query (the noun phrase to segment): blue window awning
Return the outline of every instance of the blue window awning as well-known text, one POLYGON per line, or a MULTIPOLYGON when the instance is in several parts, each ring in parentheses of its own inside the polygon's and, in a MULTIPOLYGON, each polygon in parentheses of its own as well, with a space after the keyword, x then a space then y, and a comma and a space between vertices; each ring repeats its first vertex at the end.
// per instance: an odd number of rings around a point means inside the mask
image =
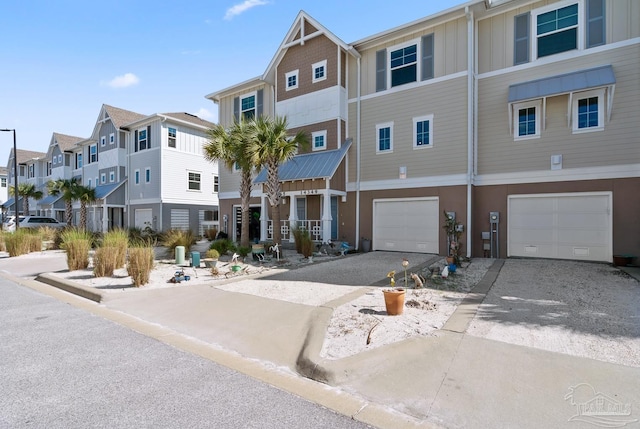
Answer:
POLYGON ((61 198, 62 198, 62 195, 52 196, 54 195, 50 195, 40 200, 36 203, 40 206, 47 206, 52 205, 61 198))
POLYGON ((509 103, 574 92, 594 88, 612 85, 616 83, 615 75, 611 65, 604 66, 568 73, 510 85, 509 90, 509 103))

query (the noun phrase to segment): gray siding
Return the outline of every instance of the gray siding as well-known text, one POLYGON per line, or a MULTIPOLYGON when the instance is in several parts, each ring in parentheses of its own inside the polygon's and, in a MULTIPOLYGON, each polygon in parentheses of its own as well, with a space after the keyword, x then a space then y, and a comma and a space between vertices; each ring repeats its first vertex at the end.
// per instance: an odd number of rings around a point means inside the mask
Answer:
POLYGON ((140 152, 136 155, 131 155, 130 160, 129 183, 131 191, 131 200, 137 199, 160 198, 161 173, 160 168, 160 149, 154 149, 140 152), (150 167, 150 183, 145 183, 145 169, 150 167), (140 183, 135 185, 135 174, 136 170, 140 170, 140 183))
POLYGON ((118 175, 119 169, 119 167, 115 166, 111 167, 98 170, 100 179, 102 174, 105 174, 106 178, 106 183, 102 183, 102 180, 100 184, 101 185, 120 182, 119 181, 120 179, 118 175), (114 174, 114 181, 112 182, 108 179, 110 179, 110 173, 113 172, 114 174))
POLYGON ((116 149, 118 149, 117 141, 113 144, 109 144, 109 137, 112 132, 114 135, 114 139, 117 139, 117 135, 115 127, 111 121, 106 122, 101 124, 99 129, 97 141, 98 153, 105 152, 116 149), (101 146, 101 138, 105 136, 106 143, 104 147, 101 146))
POLYGON ((217 210, 218 206, 208 205, 210 206, 200 205, 196 206, 180 204, 162 204, 162 230, 165 231, 171 227, 171 209, 189 209, 189 229, 197 235, 199 232, 199 210, 217 210))

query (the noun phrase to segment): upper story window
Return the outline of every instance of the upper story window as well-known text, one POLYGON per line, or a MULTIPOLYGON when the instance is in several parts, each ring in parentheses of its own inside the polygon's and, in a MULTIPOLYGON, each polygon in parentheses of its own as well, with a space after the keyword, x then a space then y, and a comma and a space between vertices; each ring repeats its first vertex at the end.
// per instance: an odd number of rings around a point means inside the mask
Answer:
POLYGON ((106 144, 106 136, 101 136, 100 141, 101 147, 104 147, 106 144))
POLYGON ((326 140, 327 132, 325 129, 324 131, 314 132, 312 134, 312 149, 313 151, 317 151, 326 149, 326 140))
POLYGON ((112 183, 115 181, 115 172, 111 171, 109 174, 109 182, 112 183))
POLYGON ((246 120, 250 120, 256 117, 256 95, 255 94, 241 98, 240 102, 241 108, 241 115, 242 119, 246 120))
POLYGON ((100 179, 102 184, 105 184, 106 182, 106 173, 101 173, 100 179))
POLYGON ((98 158, 97 145, 95 144, 89 146, 89 163, 94 163, 98 161, 98 158))
POLYGON ((35 166, 34 164, 30 164, 29 166, 28 164, 28 178, 34 178, 35 176, 35 166))
POLYGON ((140 170, 135 170, 134 175, 134 182, 137 186, 140 182, 140 170))
POLYGON ((0 180, 0 187, 5 188, 7 187, 7 178, 5 177, 1 177, 0 180))
POLYGON ((539 14, 536 17, 537 58, 538 58, 578 48, 578 3, 539 14))
POLYGON ((385 153, 393 151, 393 123, 377 124, 376 127, 376 153, 385 153))
POLYGON ((53 156, 52 161, 53 165, 56 165, 57 163, 57 157, 55 156, 53 156))
POLYGON ((315 83, 324 80, 326 80, 326 70, 327 62, 328 61, 325 60, 312 64, 312 82, 315 83))
POLYGON ((47 169, 46 176, 50 176, 51 174, 52 168, 52 164, 51 162, 47 162, 47 166, 46 167, 47 169))
POLYGON ((298 76, 299 70, 295 70, 285 74, 286 82, 286 91, 298 88, 298 76))
POLYGON ((78 169, 82 168, 83 163, 82 162, 82 153, 76 153, 76 157, 75 168, 78 169))
POLYGON ((409 83, 431 79, 434 77, 434 33, 423 36, 418 40, 415 40, 399 45, 387 49, 383 49, 376 52, 376 91, 382 91, 388 89, 390 82, 390 87, 395 87, 409 83))
POLYGON ((201 189, 201 174, 197 172, 193 172, 189 171, 188 174, 188 190, 193 190, 200 191, 201 189))
POLYGON ((150 172, 150 168, 146 168, 145 171, 145 183, 150 183, 151 179, 150 172))
POLYGON ((58 164, 62 164, 63 162, 62 155, 60 154, 57 156, 58 160, 58 164))
POLYGON ((218 175, 214 175, 213 178, 213 191, 214 193, 218 193, 219 191, 219 177, 218 175))
POLYGON ((433 147, 433 115, 427 115, 427 116, 415 118, 413 120, 414 133, 413 134, 414 138, 413 145, 414 149, 419 148, 424 148, 433 147))
POLYGON ((92 180, 90 177, 88 180, 88 187, 91 188, 92 186, 92 180))
POLYGON ((540 137, 541 123, 541 101, 539 100, 528 102, 515 104, 513 107, 515 115, 514 116, 514 140, 520 140, 540 137))
POLYGON ((110 133, 109 138, 109 142, 110 144, 114 144, 115 142, 115 135, 114 133, 110 133))
POLYGON ((393 50, 390 53, 390 62, 391 86, 393 87, 416 81, 417 79, 417 44, 412 44, 408 46, 393 50))
POLYGON ((137 135, 138 136, 137 140, 136 151, 140 150, 144 150, 148 148, 149 147, 148 142, 148 140, 147 129, 140 129, 142 130, 138 130, 137 135))
POLYGON ((572 114, 573 132, 576 133, 580 132, 597 131, 604 129, 604 89, 598 89, 574 94, 572 104, 572 114))
POLYGON ((168 146, 172 148, 176 148, 176 141, 177 133, 176 128, 168 127, 168 146))

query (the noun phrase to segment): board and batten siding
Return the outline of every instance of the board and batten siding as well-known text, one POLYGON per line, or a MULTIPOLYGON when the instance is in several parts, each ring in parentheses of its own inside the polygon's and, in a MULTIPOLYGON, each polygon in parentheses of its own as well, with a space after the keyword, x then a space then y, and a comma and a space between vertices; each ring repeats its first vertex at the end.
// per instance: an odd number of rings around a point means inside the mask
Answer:
MULTIPOLYGON (((555 1, 540 1, 529 5, 511 9, 501 14, 494 15, 483 19, 479 19, 477 23, 478 33, 478 70, 481 74, 514 66, 514 18, 518 15, 523 14, 557 2, 555 1)), ((636 0, 606 0, 605 19, 606 43, 609 44, 626 40, 640 36, 640 2, 636 0)), ((530 21, 530 38, 535 29, 530 21)), ((566 6, 566 3, 558 3, 558 7, 566 6)), ((579 30, 584 32, 584 26, 579 30)))
POLYGON ((563 169, 640 163, 640 138, 637 131, 637 117, 640 95, 640 58, 638 54, 638 45, 633 45, 542 66, 479 79, 478 142, 478 174, 550 170, 550 155, 563 154, 563 169), (545 121, 546 128, 541 131, 541 138, 514 141, 513 130, 509 131, 508 98, 509 85, 603 65, 612 64, 616 79, 611 119, 607 120, 606 109, 604 131, 573 133, 567 119, 568 94, 547 97, 545 121))
POLYGON ((274 103, 273 86, 264 83, 234 93, 220 98, 220 102, 218 105, 219 119, 219 123, 226 127, 232 125, 234 121, 234 98, 239 96, 242 97, 258 91, 258 90, 263 89, 263 115, 274 116, 274 103))
MULTIPOLYGON (((467 70, 467 23, 465 17, 434 26, 426 26, 410 34, 399 37, 389 36, 389 40, 370 48, 359 51, 362 56, 361 61, 361 96, 376 94, 376 52, 382 49, 388 48, 411 41, 415 41, 419 44, 422 36, 434 34, 434 79, 467 70)), ((349 77, 349 99, 354 99, 357 95, 358 68, 356 59, 349 55, 347 56, 349 63, 348 71, 349 77)))
POLYGON ((160 147, 153 148, 133 153, 130 157, 129 167, 130 169, 128 182, 130 191, 130 198, 132 202, 136 200, 143 200, 156 199, 160 198, 161 177, 162 173, 160 166, 160 147), (145 169, 150 168, 150 183, 145 183, 145 169), (135 173, 137 169, 140 173, 140 179, 139 184, 135 184, 135 173))
MULTIPOLYGON (((467 95, 466 76, 431 85, 427 84, 408 91, 401 91, 379 97, 375 97, 361 101, 361 181, 398 179, 400 166, 407 166, 407 178, 428 177, 443 175, 464 174, 467 168, 467 95), (432 136, 433 147, 413 149, 413 118, 433 115, 432 136), (391 153, 377 153, 376 125, 393 122, 393 149, 391 153)), ((356 156, 349 156, 349 182, 356 181, 356 156)), ((349 136, 357 136, 356 121, 349 121, 349 136)), ((356 117, 356 103, 349 103, 349 117, 356 117)))

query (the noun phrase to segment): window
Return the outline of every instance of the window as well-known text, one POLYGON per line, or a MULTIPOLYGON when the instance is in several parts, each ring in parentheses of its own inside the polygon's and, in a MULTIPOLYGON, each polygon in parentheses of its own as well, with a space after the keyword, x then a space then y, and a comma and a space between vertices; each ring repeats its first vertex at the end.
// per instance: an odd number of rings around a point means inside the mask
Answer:
POLYGON ((327 132, 325 129, 324 131, 314 132, 312 134, 312 149, 313 151, 317 151, 326 149, 326 138, 327 132))
POLYGON ((82 168, 82 153, 76 153, 76 169, 78 169, 82 168))
POLYGON ((63 163, 62 156, 60 153, 57 157, 58 159, 58 164, 62 164, 63 163))
POLYGON ((109 137, 109 141, 110 145, 115 143, 115 137, 114 133, 110 133, 109 137))
POLYGON ((413 145, 414 149, 421 148, 429 147, 433 147, 433 133, 432 129, 433 123, 433 115, 429 115, 424 117, 414 118, 413 120, 414 138, 413 145))
POLYGON ((214 222, 219 220, 219 214, 218 210, 204 210, 203 212, 204 217, 203 220, 206 221, 214 221, 214 222))
POLYGON ((172 148, 176 148, 176 139, 177 133, 175 128, 168 127, 168 146, 172 148))
POLYGON ((219 191, 219 177, 218 175, 214 175, 213 178, 213 191, 214 193, 218 193, 219 191))
POLYGON ((100 141, 101 147, 105 147, 106 143, 106 138, 105 136, 101 136, 100 141))
POLYGON ((380 124, 376 126, 376 137, 377 141, 376 146, 376 153, 393 152, 393 123, 387 123, 385 124, 380 124))
POLYGON ((573 132, 579 132, 598 131, 604 129, 604 89, 600 89, 573 94, 572 116, 573 132))
POLYGON ((393 87, 416 81, 417 79, 417 44, 413 44, 390 51, 390 60, 391 86, 393 87))
POLYGON ((143 150, 147 149, 148 145, 147 144, 147 129, 143 129, 138 131, 138 144, 137 146, 138 150, 143 150))
POLYGON ((192 172, 188 172, 188 190, 195 190, 199 191, 201 188, 201 175, 200 173, 192 172))
POLYGON ((92 187, 92 179, 88 179, 88 187, 92 187))
POLYGON ((536 138, 540 137, 541 123, 541 103, 540 99, 535 101, 516 104, 513 106, 514 112, 514 139, 517 140, 536 138))
POLYGON ((0 180, 0 187, 5 188, 7 187, 7 178, 5 177, 1 177, 0 180))
POLYGON ((28 164, 28 178, 34 178, 35 176, 35 166, 34 164, 30 164, 29 166, 28 164))
POLYGON ((51 162, 47 162, 46 170, 47 168, 46 176, 50 176, 52 171, 52 164, 51 162))
POLYGON ((145 171, 145 183, 150 183, 150 168, 146 168, 145 171))
POLYGON ((255 94, 253 95, 241 98, 241 118, 247 120, 253 119, 256 115, 256 98, 255 94))
POLYGON ((315 83, 324 80, 326 80, 326 68, 327 62, 328 61, 325 60, 312 64, 312 82, 315 83))
POLYGON ((134 180, 136 185, 138 185, 140 182, 140 170, 135 170, 134 175, 135 179, 134 180))
POLYGON ((52 160, 52 164, 55 165, 57 164, 57 157, 55 156, 53 156, 52 160))
POLYGON ((113 171, 109 173, 109 182, 111 183, 115 182, 115 171, 114 173, 113 171))
POLYGON ((90 157, 89 158, 89 163, 94 163, 98 161, 97 145, 93 144, 95 145, 90 145, 89 150, 90 157))
POLYGON ((294 71, 286 73, 285 75, 286 83, 286 91, 298 88, 298 76, 299 70, 294 70, 294 71))
POLYGON ((545 8, 535 12, 535 22, 537 50, 537 57, 539 58, 579 48, 578 47, 578 3, 560 8, 549 10, 545 8))
POLYGON ((101 184, 105 184, 106 182, 106 175, 105 173, 101 173, 101 177, 100 175, 101 180, 101 184))

